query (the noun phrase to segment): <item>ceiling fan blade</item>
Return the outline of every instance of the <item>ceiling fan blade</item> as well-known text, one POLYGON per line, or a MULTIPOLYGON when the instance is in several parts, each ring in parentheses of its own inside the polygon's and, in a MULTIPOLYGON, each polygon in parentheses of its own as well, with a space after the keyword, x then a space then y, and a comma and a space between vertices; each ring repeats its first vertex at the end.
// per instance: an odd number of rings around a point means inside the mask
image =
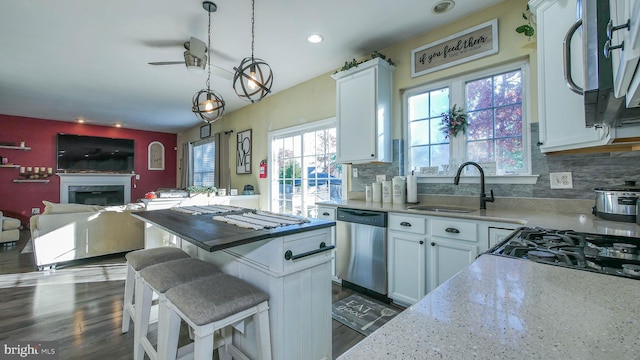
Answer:
POLYGON ((183 61, 165 61, 163 62, 150 62, 147 64, 152 65, 175 65, 180 64, 184 65, 186 63, 183 61))
POLYGON ((205 54, 207 49, 206 44, 202 41, 194 37, 190 37, 189 46, 189 51, 191 55, 199 59, 205 59, 205 54))
POLYGON ((211 64, 211 72, 215 75, 228 80, 232 80, 234 75, 234 73, 221 67, 211 64))

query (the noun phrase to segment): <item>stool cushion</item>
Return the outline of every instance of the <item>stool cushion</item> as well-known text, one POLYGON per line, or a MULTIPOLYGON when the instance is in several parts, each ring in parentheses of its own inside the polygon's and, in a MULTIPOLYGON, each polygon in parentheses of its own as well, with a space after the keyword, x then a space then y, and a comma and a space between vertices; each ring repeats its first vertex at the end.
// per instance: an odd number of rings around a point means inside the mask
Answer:
POLYGON ((128 263, 135 271, 139 271, 149 266, 177 259, 190 257, 188 254, 180 249, 173 247, 165 246, 163 247, 137 250, 127 253, 125 256, 128 263))
POLYGON ((199 326, 223 319, 234 314, 260 304, 269 299, 269 295, 243 280, 227 274, 222 274, 216 276, 204 278, 169 289, 166 293, 167 299, 172 303, 191 321, 199 326))
POLYGON ((195 258, 183 258, 149 266, 140 271, 142 278, 154 289, 160 293, 164 293, 171 288, 205 277, 214 276, 218 274, 222 274, 221 270, 214 265, 195 258))
POLYGON ((2 224, 2 230, 12 230, 19 229, 21 225, 21 224, 20 220, 13 218, 6 217, 0 216, 0 220, 2 224))

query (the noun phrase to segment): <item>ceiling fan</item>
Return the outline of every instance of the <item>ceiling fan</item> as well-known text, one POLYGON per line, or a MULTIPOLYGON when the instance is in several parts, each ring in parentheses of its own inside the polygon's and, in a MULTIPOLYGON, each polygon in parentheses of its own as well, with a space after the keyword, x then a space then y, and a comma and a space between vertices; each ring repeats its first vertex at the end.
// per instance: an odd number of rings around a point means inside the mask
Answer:
MULTIPOLYGON (((184 64, 189 69, 196 69, 205 70, 207 63, 207 47, 204 42, 194 37, 190 37, 190 40, 184 43, 183 45, 186 51, 184 51, 184 61, 173 61, 151 62, 147 63, 150 65, 171 65, 184 64)), ((233 72, 227 70, 212 64, 211 65, 211 71, 218 76, 231 80, 233 77, 233 72)))

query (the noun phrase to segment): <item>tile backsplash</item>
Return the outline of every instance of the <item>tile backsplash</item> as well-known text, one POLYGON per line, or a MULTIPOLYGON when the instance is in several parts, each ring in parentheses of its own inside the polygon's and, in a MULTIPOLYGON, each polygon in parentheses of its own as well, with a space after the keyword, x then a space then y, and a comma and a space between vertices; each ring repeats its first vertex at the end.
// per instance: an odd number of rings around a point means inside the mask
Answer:
MULTIPOLYGON (((626 180, 635 180, 640 184, 640 151, 630 152, 564 155, 557 155, 547 156, 541 153, 536 144, 538 137, 538 123, 532 123, 531 128, 531 137, 532 171, 534 175, 539 175, 537 182, 531 185, 487 184, 486 190, 493 189, 495 197, 563 198, 568 199, 591 199, 595 198, 594 188, 621 185, 626 180), (572 172, 573 189, 550 189, 550 176, 551 172, 572 172)), ((363 192, 366 184, 375 183, 376 175, 385 174, 388 180, 397 175, 404 175, 404 141, 399 139, 393 139, 393 162, 382 164, 367 164, 353 165, 358 171, 358 178, 352 178, 352 192, 363 192)), ((429 194, 478 196, 479 186, 475 184, 461 184, 457 186, 449 184, 418 183, 418 193, 424 195, 429 194)))

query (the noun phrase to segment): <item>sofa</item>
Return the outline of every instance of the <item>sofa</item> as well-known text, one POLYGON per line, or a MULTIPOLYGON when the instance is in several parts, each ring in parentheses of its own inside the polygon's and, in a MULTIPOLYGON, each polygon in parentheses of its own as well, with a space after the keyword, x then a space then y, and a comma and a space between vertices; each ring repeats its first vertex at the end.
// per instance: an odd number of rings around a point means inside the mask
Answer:
POLYGON ((30 217, 30 226, 34 257, 39 270, 69 261, 125 252, 144 248, 144 223, 130 215, 133 211, 145 209, 143 204, 134 204, 107 207, 92 205, 70 204, 59 204, 43 201, 45 207, 43 213, 30 217))

